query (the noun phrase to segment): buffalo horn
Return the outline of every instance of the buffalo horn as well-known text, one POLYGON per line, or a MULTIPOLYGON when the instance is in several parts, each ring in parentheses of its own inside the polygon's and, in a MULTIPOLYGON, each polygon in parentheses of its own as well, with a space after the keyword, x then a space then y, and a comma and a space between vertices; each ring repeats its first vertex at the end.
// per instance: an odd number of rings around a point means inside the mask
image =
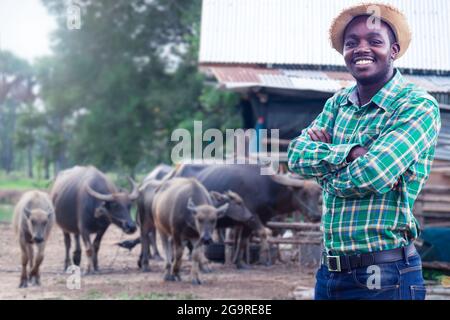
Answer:
POLYGON ((95 191, 88 185, 86 187, 87 192, 92 196, 100 200, 106 201, 110 201, 114 200, 114 198, 112 194, 102 194, 95 191))
POLYGON ((138 198, 139 194, 139 190, 137 184, 130 178, 132 177, 128 177, 128 179, 132 187, 132 191, 129 196, 129 199, 132 200, 136 200, 138 198))
POLYGON ((286 186, 296 187, 300 188, 304 186, 304 182, 303 180, 295 179, 286 175, 273 175, 272 177, 273 181, 286 186))

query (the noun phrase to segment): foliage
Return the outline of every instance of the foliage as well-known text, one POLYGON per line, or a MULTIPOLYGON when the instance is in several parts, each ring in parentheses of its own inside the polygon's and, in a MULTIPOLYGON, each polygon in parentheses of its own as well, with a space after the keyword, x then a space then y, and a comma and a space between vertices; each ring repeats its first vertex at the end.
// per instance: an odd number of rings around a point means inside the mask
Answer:
POLYGON ((170 141, 172 131, 178 128, 193 129, 193 120, 203 120, 203 130, 210 128, 224 129, 241 127, 240 118, 234 106, 239 102, 236 94, 222 91, 208 84, 204 75, 198 71, 201 0, 121 0, 112 2, 108 0, 80 0, 73 2, 81 7, 81 28, 73 31, 67 27, 67 3, 59 0, 41 0, 51 14, 56 18, 57 28, 52 37, 52 55, 38 59, 33 66, 9 53, 0 53, 0 72, 11 74, 11 79, 18 78, 38 95, 38 99, 32 95, 20 101, 4 100, 0 105, 0 120, 4 121, 2 133, 9 145, 0 146, 0 151, 9 150, 8 156, 11 164, 7 171, 28 166, 28 175, 32 177, 35 170, 49 179, 51 168, 54 176, 61 169, 75 165, 93 164, 103 171, 114 171, 123 176, 148 172, 153 165, 161 162, 170 163, 171 148, 176 142, 170 141), (13 116, 1 116, 6 102, 10 104, 8 110, 13 116))

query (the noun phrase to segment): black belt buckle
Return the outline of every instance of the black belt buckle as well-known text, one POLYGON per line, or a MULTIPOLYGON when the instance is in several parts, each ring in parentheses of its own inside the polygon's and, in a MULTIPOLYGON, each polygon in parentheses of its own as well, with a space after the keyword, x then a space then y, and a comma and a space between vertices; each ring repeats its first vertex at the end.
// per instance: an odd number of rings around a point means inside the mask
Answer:
POLYGON ((326 259, 326 263, 327 267, 330 272, 341 272, 342 270, 341 271, 340 257, 338 256, 328 256, 327 254, 326 259))

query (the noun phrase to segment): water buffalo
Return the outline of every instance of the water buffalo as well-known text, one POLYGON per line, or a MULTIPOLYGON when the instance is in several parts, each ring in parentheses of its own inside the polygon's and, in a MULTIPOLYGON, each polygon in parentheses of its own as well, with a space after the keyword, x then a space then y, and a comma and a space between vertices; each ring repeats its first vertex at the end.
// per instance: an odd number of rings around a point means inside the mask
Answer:
MULTIPOLYGON (((210 191, 224 192, 228 190, 232 190, 241 196, 247 208, 260 219, 263 224, 264 224, 276 215, 290 213, 298 210, 304 213, 311 221, 319 221, 321 216, 321 211, 318 204, 321 193, 321 189, 319 185, 312 181, 304 181, 279 175, 261 175, 261 165, 247 164, 214 164, 210 165, 192 164, 184 164, 177 168, 177 170, 170 175, 176 177, 195 177, 210 191)), ((252 229, 244 228, 242 236, 241 246, 238 250, 238 254, 235 262, 238 268, 246 267, 242 260, 243 253, 252 229)))
POLYGON ((51 198, 55 207, 56 221, 63 231, 66 251, 65 260, 65 269, 70 265, 70 247, 71 243, 70 234, 74 234, 76 246, 73 256, 73 264, 80 265, 81 258, 80 234, 84 243, 88 260, 87 273, 98 271, 98 261, 97 257, 102 237, 111 223, 122 229, 125 233, 130 234, 136 231, 136 226, 130 215, 131 202, 138 197, 138 189, 136 184, 130 179, 133 189, 131 193, 119 192, 115 185, 104 174, 94 167, 84 167, 76 166, 76 167, 63 171, 56 178, 51 191, 51 198), (90 236, 93 232, 97 235, 91 244, 90 236))
POLYGON ((175 178, 166 181, 157 189, 153 199, 152 210, 155 226, 160 234, 166 257, 166 271, 164 277, 165 281, 177 281, 181 280, 179 275, 184 247, 188 241, 193 243, 192 263, 191 272, 192 284, 201 284, 198 273, 202 257, 202 252, 203 244, 208 244, 212 242, 212 235, 217 221, 226 211, 229 205, 225 204, 218 208, 214 207, 210 195, 203 185, 193 178, 175 178))
POLYGON ((140 237, 129 240, 125 240, 117 244, 120 245, 119 246, 130 250, 140 243, 144 243, 138 262, 138 266, 144 271, 149 271, 148 260, 151 256, 150 251, 150 246, 152 249, 154 258, 158 260, 161 259, 156 243, 156 233, 151 216, 151 205, 154 193, 154 188, 159 185, 159 183, 153 184, 148 183, 151 181, 160 181, 170 172, 174 170, 171 166, 164 164, 159 164, 144 178, 140 188, 139 189, 139 196, 137 200, 136 222, 140 228, 140 237))
MULTIPOLYGON (((149 245, 152 245, 154 252, 159 255, 156 247, 155 232, 155 228, 152 211, 153 202, 155 195, 158 191, 158 187, 162 185, 165 181, 151 180, 147 180, 139 189, 137 220, 140 221, 141 235, 139 239, 124 241, 118 245, 130 249, 141 242, 141 253, 138 262, 138 266, 144 271, 149 271, 149 260, 150 254, 149 245)), ((268 249, 267 241, 270 232, 260 221, 259 219, 248 210, 240 196, 233 192, 229 191, 222 193, 211 191, 210 194, 214 207, 221 207, 228 203, 228 208, 218 221, 217 226, 222 228, 238 224, 246 226, 255 232, 262 240, 264 247, 268 249)), ((202 263, 201 266, 203 271, 208 271, 206 263, 202 263)), ((191 243, 187 242, 187 246, 191 249, 191 243)), ((201 258, 206 262, 206 259, 201 258)))
POLYGON ((13 227, 18 238, 21 250, 22 270, 19 288, 27 287, 28 282, 27 271, 27 265, 29 262, 30 268, 29 281, 34 285, 40 285, 40 274, 39 269, 44 257, 45 246, 55 220, 55 216, 53 206, 49 197, 46 193, 39 191, 28 191, 22 195, 14 210, 13 223, 13 227), (33 244, 37 246, 37 255, 34 261, 33 244))

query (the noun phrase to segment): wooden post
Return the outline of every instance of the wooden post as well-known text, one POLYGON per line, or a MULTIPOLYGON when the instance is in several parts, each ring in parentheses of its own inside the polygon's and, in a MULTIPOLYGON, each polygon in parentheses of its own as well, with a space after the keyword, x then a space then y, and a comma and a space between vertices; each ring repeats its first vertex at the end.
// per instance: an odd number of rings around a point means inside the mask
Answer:
POLYGON ((423 210, 424 204, 425 203, 421 200, 417 201, 416 201, 414 206, 413 209, 414 214, 418 221, 421 229, 424 229, 425 225, 425 219, 423 210))
POLYGON ((232 238, 232 230, 231 228, 227 228, 226 230, 225 239, 224 243, 225 257, 224 261, 226 265, 230 265, 233 264, 232 258, 233 256, 233 244, 234 242, 232 238))

